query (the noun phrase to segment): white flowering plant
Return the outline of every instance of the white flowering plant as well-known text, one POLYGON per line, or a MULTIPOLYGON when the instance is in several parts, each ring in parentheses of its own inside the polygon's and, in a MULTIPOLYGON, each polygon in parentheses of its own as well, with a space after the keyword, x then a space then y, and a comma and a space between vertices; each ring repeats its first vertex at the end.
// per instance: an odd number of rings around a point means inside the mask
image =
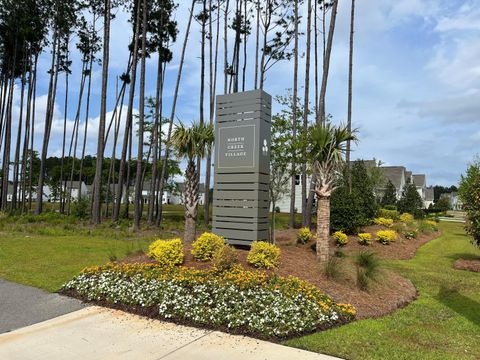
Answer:
POLYGON ((184 267, 165 268, 154 264, 109 264, 102 267, 88 268, 62 287, 63 292, 77 296, 89 301, 106 302, 112 304, 120 304, 127 308, 140 307, 158 310, 158 318, 253 335, 262 338, 284 338, 329 327, 352 320, 355 316, 355 309, 349 304, 335 304, 332 299, 307 282, 293 277, 285 278, 259 271, 248 271, 237 266, 230 270, 221 272, 214 270, 200 270, 184 267))

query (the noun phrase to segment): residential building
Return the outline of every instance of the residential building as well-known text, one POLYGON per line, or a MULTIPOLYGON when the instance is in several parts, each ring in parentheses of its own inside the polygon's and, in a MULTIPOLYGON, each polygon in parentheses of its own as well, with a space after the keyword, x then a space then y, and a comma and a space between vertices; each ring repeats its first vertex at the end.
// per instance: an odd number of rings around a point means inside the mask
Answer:
POLYGON ((432 206, 434 205, 434 191, 433 187, 429 187, 425 189, 425 197, 424 204, 427 209, 432 206))

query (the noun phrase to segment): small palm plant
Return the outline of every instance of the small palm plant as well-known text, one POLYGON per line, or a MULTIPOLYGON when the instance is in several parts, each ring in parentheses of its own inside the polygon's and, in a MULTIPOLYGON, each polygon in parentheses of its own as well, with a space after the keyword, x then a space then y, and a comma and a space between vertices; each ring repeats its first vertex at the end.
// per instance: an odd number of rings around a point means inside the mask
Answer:
POLYGON ((316 246, 317 258, 321 263, 326 264, 329 258, 330 209, 330 198, 332 193, 336 188, 337 181, 343 168, 347 142, 357 140, 355 134, 357 130, 349 131, 347 125, 334 126, 328 122, 325 124, 318 124, 311 127, 308 134, 309 160, 312 171, 316 178, 315 188, 314 191, 317 197, 317 242, 316 246))
POLYGON ((187 166, 185 172, 185 189, 183 194, 185 210, 185 226, 184 241, 190 243, 195 240, 196 234, 197 207, 199 199, 199 175, 196 166, 196 160, 204 158, 208 150, 212 146, 214 139, 214 133, 213 126, 195 122, 189 127, 185 127, 183 123, 177 125, 172 135, 172 143, 173 147, 176 151, 178 156, 187 159, 187 166))

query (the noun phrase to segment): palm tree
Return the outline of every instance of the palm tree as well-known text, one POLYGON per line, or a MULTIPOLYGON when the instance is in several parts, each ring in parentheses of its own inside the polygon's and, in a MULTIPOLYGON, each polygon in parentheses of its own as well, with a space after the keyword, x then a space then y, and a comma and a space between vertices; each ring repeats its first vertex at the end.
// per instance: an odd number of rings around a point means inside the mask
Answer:
POLYGON ((208 150, 214 142, 214 133, 213 126, 194 122, 190 128, 185 127, 182 123, 176 126, 171 139, 173 147, 176 151, 178 156, 187 159, 187 167, 185 173, 185 189, 183 193, 185 209, 185 227, 184 240, 189 243, 194 242, 196 235, 196 224, 199 187, 199 178, 196 165, 196 159, 200 159, 204 158, 208 150))
POLYGON ((343 156, 346 152, 346 145, 348 141, 356 141, 356 130, 349 131, 348 125, 333 126, 328 122, 324 124, 317 124, 312 127, 309 132, 309 146, 308 153, 310 157, 309 161, 312 168, 312 171, 316 178, 315 189, 313 190, 317 197, 317 242, 316 246, 317 258, 323 264, 327 263, 329 256, 330 211, 330 198, 332 193, 336 187, 337 179, 340 174, 344 164, 344 160, 343 156))

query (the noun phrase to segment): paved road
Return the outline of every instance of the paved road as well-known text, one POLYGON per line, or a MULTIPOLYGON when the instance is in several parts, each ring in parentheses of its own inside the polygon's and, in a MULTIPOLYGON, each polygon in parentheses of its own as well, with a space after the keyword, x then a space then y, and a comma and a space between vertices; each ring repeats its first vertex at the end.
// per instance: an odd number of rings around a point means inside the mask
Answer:
POLYGON ((242 360, 332 360, 336 358, 279 345, 242 336, 236 336, 219 332, 183 326, 145 318, 115 310, 93 306, 8 333, 0 335, 0 359, 18 360, 29 359, 46 359, 51 360, 62 359, 94 360, 98 359, 143 360, 214 360, 219 359, 242 360))
POLYGON ((40 289, 14 283, 0 279, 0 333, 8 332, 22 327, 57 317, 83 308, 86 306, 77 300, 56 294, 49 293, 40 289))

